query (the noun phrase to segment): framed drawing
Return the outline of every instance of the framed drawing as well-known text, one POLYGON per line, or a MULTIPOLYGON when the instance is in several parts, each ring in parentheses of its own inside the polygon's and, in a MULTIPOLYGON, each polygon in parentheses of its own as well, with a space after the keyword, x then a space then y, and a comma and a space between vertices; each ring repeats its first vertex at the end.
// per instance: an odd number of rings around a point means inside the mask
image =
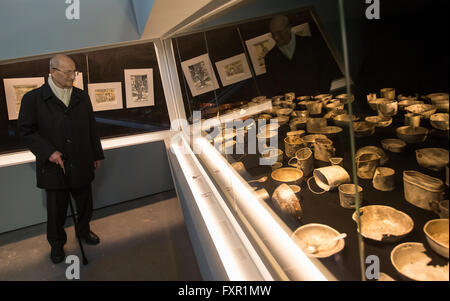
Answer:
POLYGON ((149 68, 149 69, 124 69, 125 80, 126 102, 126 107, 131 108, 149 106, 153 106, 154 104, 153 74, 153 69, 149 68))
POLYGON ((28 92, 41 86, 45 83, 44 77, 33 77, 29 78, 8 78, 3 79, 5 89, 5 93, 7 105, 8 115, 9 120, 14 120, 18 119, 21 104, 23 96, 28 92))
POLYGON ((305 23, 298 25, 291 28, 291 31, 295 34, 299 36, 311 36, 311 32, 310 30, 309 23, 305 23))
POLYGON ((196 96, 219 88, 219 86, 209 58, 208 54, 203 54, 203 55, 196 57, 186 61, 181 62, 182 69, 192 94, 194 97, 196 96))
POLYGON ((267 33, 262 35, 245 41, 249 54, 256 75, 258 75, 266 73, 264 57, 276 44, 271 35, 271 33, 267 33))
POLYGON ((223 86, 226 86, 246 79, 251 78, 251 73, 246 57, 244 53, 237 55, 215 63, 217 69, 223 86))
POLYGON ((93 111, 100 111, 120 109, 123 108, 122 97, 122 82, 111 82, 109 83, 104 83, 88 84, 88 88, 89 94, 93 107, 93 111))

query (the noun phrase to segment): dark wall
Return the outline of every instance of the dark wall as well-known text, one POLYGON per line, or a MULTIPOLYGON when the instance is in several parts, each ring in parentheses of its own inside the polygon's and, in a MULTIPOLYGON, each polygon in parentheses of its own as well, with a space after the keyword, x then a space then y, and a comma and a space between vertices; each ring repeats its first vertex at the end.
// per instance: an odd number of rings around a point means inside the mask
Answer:
MULTIPOLYGON (((380 20, 354 19, 347 19, 348 32, 354 31, 357 25, 362 33, 360 37, 362 47, 363 59, 354 79, 357 88, 357 92, 363 96, 370 92, 375 92, 384 87, 394 87, 400 93, 411 95, 415 93, 424 94, 435 92, 448 92, 449 88, 449 20, 448 15, 450 2, 446 0, 427 1, 423 0, 406 1, 402 0, 394 1, 381 1, 380 20)), ((365 13, 366 6, 351 1, 348 3, 361 8, 361 14, 365 13)))
MULTIPOLYGON (((84 91, 88 92, 88 73, 90 83, 115 82, 122 82, 122 91, 123 109, 94 112, 97 119, 97 125, 101 138, 114 137, 131 134, 161 130, 170 128, 170 122, 164 94, 154 44, 151 42, 142 44, 112 48, 104 50, 88 51, 69 55, 74 59, 78 71, 83 72, 84 91), (155 105, 141 108, 126 108, 126 97, 125 90, 124 69, 138 69, 140 68, 153 68, 153 78, 155 105)), ((3 78, 42 77, 47 78, 49 71, 49 58, 37 60, 0 65, 0 153, 10 152, 25 149, 16 131, 17 120, 9 121, 7 110, 3 78)))

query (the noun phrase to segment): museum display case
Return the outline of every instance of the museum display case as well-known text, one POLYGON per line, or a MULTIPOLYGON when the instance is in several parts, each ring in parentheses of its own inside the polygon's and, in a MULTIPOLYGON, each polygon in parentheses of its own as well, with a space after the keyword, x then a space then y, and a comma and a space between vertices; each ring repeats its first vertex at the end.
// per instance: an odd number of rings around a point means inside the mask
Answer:
MULTIPOLYGON (((367 63, 377 26, 388 32, 396 15, 386 15, 385 22, 367 23, 363 13, 355 21, 352 14, 345 19, 342 8, 336 7, 336 12, 341 18, 337 25, 350 37, 369 35, 360 41, 367 48, 354 46, 359 42, 344 39, 342 51, 334 44, 342 35, 330 37, 322 25, 321 17, 313 6, 283 12, 289 19, 296 37, 315 39, 314 54, 323 58, 318 64, 330 74, 328 89, 316 90, 322 80, 320 73, 310 73, 307 89, 294 89, 288 84, 293 77, 302 77, 300 69, 290 67, 270 75, 270 69, 265 70, 263 59, 268 50, 277 48, 269 30, 272 14, 211 28, 205 27, 173 37, 172 42, 184 106, 189 124, 177 138, 191 153, 218 191, 272 277, 277 280, 448 280, 448 83, 440 78, 447 76, 434 65, 410 75, 417 85, 411 86, 405 70, 399 71, 400 79, 389 81, 384 75, 395 70, 398 50, 390 55, 384 52, 398 44, 383 40, 387 46, 383 53, 367 63), (420 83, 423 73, 430 79, 433 72, 440 81, 420 83), (363 30, 356 23, 364 25, 363 30)), ((442 51, 436 61, 448 59, 448 55, 442 51)), ((401 52, 414 57, 405 46, 401 52)))
MULTIPOLYGON (((318 1, 311 5, 285 10, 263 5, 257 1, 243 1, 191 21, 188 17, 157 39, 71 53, 82 74, 84 85, 122 82, 121 86, 98 86, 99 94, 108 89, 123 94, 119 107, 109 106, 102 111, 101 102, 110 102, 108 97, 99 99, 100 109, 95 113, 102 138, 157 131, 162 133, 156 139, 165 143, 173 181, 204 280, 448 280, 448 169, 449 165, 448 30, 444 20, 448 2, 440 1, 403 8, 404 2, 383 4, 379 19, 370 19, 366 13, 369 5, 352 1, 318 1), (153 91, 152 105, 134 106, 145 92, 153 91), (145 89, 145 82, 135 86, 129 94, 127 76, 138 82, 151 80, 153 87, 145 89), (289 42, 279 47, 275 35, 290 36, 289 42), (289 20, 289 27, 283 18, 271 22, 279 13, 289 20), (424 27, 429 35, 417 35, 424 27)), ((0 81, 0 88, 6 106, 0 106, 0 153, 22 150, 13 120, 7 108, 18 104, 7 100, 6 82, 0 81)), ((0 78, 46 77, 49 59, 45 58, 1 65, 0 78)), ((132 135, 126 145, 138 144, 132 135)), ((158 169, 153 176, 162 177, 158 169)), ((26 85, 37 85, 33 80, 26 85)))

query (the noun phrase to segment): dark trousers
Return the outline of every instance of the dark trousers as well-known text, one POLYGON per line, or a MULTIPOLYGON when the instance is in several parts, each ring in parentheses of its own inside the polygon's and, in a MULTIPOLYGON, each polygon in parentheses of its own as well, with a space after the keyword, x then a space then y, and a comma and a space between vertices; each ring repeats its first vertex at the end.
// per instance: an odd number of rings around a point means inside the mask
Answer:
POLYGON ((63 247, 67 240, 67 236, 64 228, 70 199, 71 195, 76 204, 76 210, 78 218, 78 227, 80 236, 87 234, 90 230, 89 223, 91 219, 93 205, 91 185, 88 185, 84 187, 75 189, 71 188, 62 190, 46 190, 47 198, 47 239, 52 247, 63 247))

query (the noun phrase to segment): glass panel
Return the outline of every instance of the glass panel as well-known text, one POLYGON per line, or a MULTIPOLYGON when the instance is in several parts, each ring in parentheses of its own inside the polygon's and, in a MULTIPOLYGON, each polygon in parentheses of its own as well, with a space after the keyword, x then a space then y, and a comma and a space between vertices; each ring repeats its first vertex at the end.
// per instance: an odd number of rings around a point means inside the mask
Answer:
MULTIPOLYGON (((320 271, 324 267, 338 280, 361 280, 361 272, 357 228, 352 216, 355 211, 355 204, 351 197, 340 200, 339 185, 352 183, 352 162, 348 113, 348 102, 355 99, 346 97, 343 76, 344 61, 333 42, 341 38, 339 30, 332 39, 327 35, 314 8, 310 7, 286 12, 282 18, 270 15, 212 29, 207 29, 175 38, 173 42, 187 116, 195 122, 195 111, 200 109, 203 122, 209 121, 213 117, 222 117, 220 124, 231 112, 237 115, 230 120, 240 121, 240 125, 232 124, 233 129, 205 128, 206 132, 220 141, 217 146, 231 145, 231 153, 222 155, 234 169, 252 196, 255 190, 262 205, 272 218, 312 260, 320 271), (243 52, 251 74, 250 78, 226 86, 226 76, 233 78, 237 64, 230 63, 223 71, 221 61, 229 59, 231 63, 238 52, 243 52), (278 41, 278 46, 272 37, 284 30, 295 45, 278 41), (345 238, 329 242, 326 240, 337 237, 340 233, 346 233, 345 238), (235 128, 241 129, 242 146, 239 142, 239 135, 235 128), (212 73, 217 78, 217 87, 212 82, 212 73), (209 85, 210 90, 201 93, 200 89, 209 85), (299 31, 290 33, 289 27, 299 31)), ((276 238, 267 239, 262 232, 266 233, 253 218, 257 211, 251 212, 241 200, 246 193, 239 188, 242 184, 234 183, 232 194, 226 194, 229 203, 278 279, 298 280, 302 277, 295 273, 293 268, 280 259, 278 248, 271 244, 276 238)), ((210 161, 210 157, 199 154, 211 174, 216 164, 210 161)), ((334 19, 333 27, 339 27, 339 19, 334 19)), ((218 186, 223 186, 220 180, 215 179, 218 186)), ((338 8, 336 4, 334 12, 338 16, 338 8)), ((233 185, 233 175, 230 179, 233 185)))
MULTIPOLYGON (((405 1, 374 2, 369 4, 346 1, 345 7, 349 60, 349 69, 353 82, 352 91, 355 95, 354 113, 359 119, 354 125, 357 173, 359 185, 363 188, 363 200, 361 210, 361 220, 365 254, 379 263, 381 275, 390 277, 396 280, 412 279, 419 280, 448 280, 448 164, 449 134, 448 117, 449 105, 448 92, 449 76, 448 27, 445 20, 449 5, 448 1, 416 1, 413 5, 405 1), (431 261, 430 265, 422 264, 431 261)), ((377 277, 373 270, 366 273, 368 281, 377 277)))

